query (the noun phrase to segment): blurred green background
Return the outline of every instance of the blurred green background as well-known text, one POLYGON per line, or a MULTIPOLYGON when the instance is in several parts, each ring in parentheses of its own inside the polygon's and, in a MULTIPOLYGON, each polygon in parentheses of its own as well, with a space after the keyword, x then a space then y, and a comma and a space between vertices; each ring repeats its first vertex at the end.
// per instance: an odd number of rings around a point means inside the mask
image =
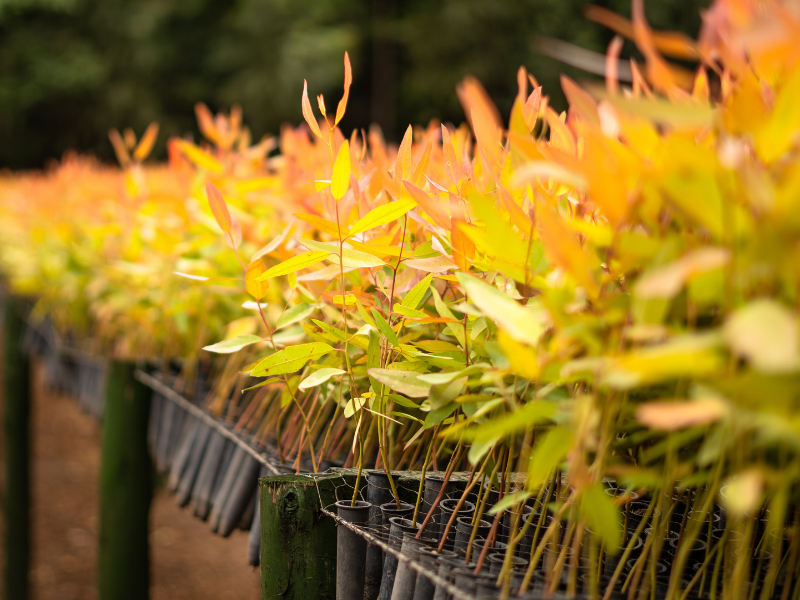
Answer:
MULTIPOLYGON (((580 0, 99 0, 0 0, 0 167, 38 168, 72 148, 113 161, 107 130, 131 126, 139 134, 152 119, 160 122, 162 128, 155 156, 163 156, 166 136, 197 132, 192 108, 195 102, 204 101, 215 111, 239 103, 255 139, 278 131, 282 122, 301 123, 300 101, 303 78, 308 79, 310 94, 324 93, 331 108, 341 96, 344 50, 351 52, 354 82, 344 130, 379 123, 388 139, 395 141, 409 123, 424 124, 434 117, 459 123, 463 118, 454 87, 468 73, 480 78, 506 118, 516 91, 516 69, 524 64, 544 85, 557 107, 564 107, 557 76, 563 71, 582 78, 583 74, 536 53, 535 36, 545 34, 603 53, 613 34, 582 18, 580 0)), ((649 0, 645 9, 653 27, 683 30, 695 37, 700 25, 700 11, 708 0, 649 0)), ((598 3, 627 16, 631 13, 629 0, 608 0, 598 3)), ((628 42, 623 55, 633 52, 628 42)))

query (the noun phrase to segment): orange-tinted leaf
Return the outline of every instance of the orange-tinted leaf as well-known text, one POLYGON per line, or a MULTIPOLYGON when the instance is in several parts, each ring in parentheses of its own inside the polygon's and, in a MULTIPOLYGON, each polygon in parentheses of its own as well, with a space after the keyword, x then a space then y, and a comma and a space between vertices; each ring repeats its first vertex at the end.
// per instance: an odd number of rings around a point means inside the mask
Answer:
POLYGON ((562 74, 561 77, 561 85, 570 106, 570 115, 599 127, 600 123, 597 110, 597 102, 586 91, 581 88, 570 78, 562 74))
POLYGON ((305 79, 302 98, 302 109, 303 115, 312 132, 321 139, 323 139, 319 129, 319 125, 313 112, 308 95, 308 89, 307 82, 305 79))
POLYGON ((114 149, 119 164, 124 167, 128 165, 130 161, 130 157, 124 141, 119 132, 115 129, 111 129, 108 133, 109 138, 114 149))
POLYGON ((463 226, 469 226, 462 219, 452 218, 451 241, 453 249, 453 258, 457 266, 461 271, 468 272, 470 268, 471 262, 475 254, 475 246, 471 239, 460 229, 459 224, 463 226))
POLYGON ((344 94, 337 107, 335 122, 336 126, 341 120, 345 113, 349 95, 350 87, 352 83, 352 69, 348 53, 345 51, 344 60, 344 94))
MULTIPOLYGON (((339 229, 335 223, 316 215, 306 214, 296 214, 295 216, 299 219, 308 223, 317 229, 330 235, 338 238, 339 233, 339 229)), ((342 235, 346 234, 346 232, 343 228, 342 235)))
POLYGON ((206 182, 206 191, 210 208, 215 219, 223 232, 230 234, 232 230, 232 219, 226 203, 222 195, 213 183, 206 182))
POLYGON ((459 161, 449 132, 445 125, 441 125, 442 133, 443 157, 445 171, 453 184, 457 186, 460 178, 461 166, 459 161))
POLYGON ((403 181, 409 179, 412 173, 412 161, 411 154, 413 139, 413 133, 412 128, 409 124, 402 141, 399 147, 394 170, 394 179, 398 181, 403 181))
POLYGON ((137 161, 141 162, 150 154, 157 138, 159 127, 158 123, 152 121, 146 130, 133 154, 133 158, 137 161))
POLYGON ((432 197, 419 188, 404 180, 403 184, 413 200, 431 217, 436 224, 445 229, 450 229, 450 219, 445 208, 437 197, 432 197))
POLYGON ((592 273, 592 259, 580 245, 569 228, 564 222, 553 210, 546 206, 541 206, 536 212, 537 224, 541 241, 544 247, 548 260, 552 263, 561 267, 564 271, 572 276, 579 285, 583 286, 590 295, 595 296, 598 291, 598 285, 592 273))
POLYGON ((419 161, 412 174, 410 180, 414 185, 418 186, 424 183, 424 178, 429 166, 431 153, 432 142, 429 140, 419 161))

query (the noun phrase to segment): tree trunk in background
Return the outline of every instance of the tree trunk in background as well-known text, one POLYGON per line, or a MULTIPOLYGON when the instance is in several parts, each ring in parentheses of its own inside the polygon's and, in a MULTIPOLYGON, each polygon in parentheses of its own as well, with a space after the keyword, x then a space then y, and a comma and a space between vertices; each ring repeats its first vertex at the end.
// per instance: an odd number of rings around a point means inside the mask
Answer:
POLYGON ((24 600, 28 597, 30 561, 30 430, 30 371, 28 358, 24 355, 22 345, 25 328, 22 301, 8 296, 5 309, 4 388, 4 429, 6 470, 5 508, 6 518, 6 548, 5 597, 9 600, 24 600))
POLYGON ((397 58, 397 44, 393 27, 396 23, 397 11, 396 0, 373 0, 373 40, 371 122, 380 126, 386 139, 395 139, 396 128, 397 58))
POLYGON ((100 483, 100 535, 98 577, 99 600, 142 600, 148 598, 150 580, 149 571, 148 520, 152 491, 153 472, 147 445, 148 424, 151 400, 150 390, 134 379, 135 366, 131 363, 111 362, 108 369, 103 430, 100 483))

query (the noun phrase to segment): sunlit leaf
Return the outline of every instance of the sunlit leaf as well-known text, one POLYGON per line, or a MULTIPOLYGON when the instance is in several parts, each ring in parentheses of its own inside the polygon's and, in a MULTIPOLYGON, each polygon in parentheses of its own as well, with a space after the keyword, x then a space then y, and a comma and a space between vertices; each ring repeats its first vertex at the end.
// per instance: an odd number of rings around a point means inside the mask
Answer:
POLYGON ((331 180, 331 192, 337 201, 341 200, 347 192, 349 186, 351 171, 349 142, 346 139, 339 148, 334 164, 331 180))
POLYGON ((319 342, 312 343, 304 344, 288 347, 260 360, 250 372, 251 376, 258 377, 291 373, 298 371, 306 365, 309 361, 317 359, 335 350, 327 344, 319 342))
POLYGON ((303 390, 312 388, 322 384, 332 377, 337 375, 346 374, 345 370, 334 368, 323 368, 316 371, 300 383, 298 387, 299 389, 303 390))
POLYGON ((256 281, 261 281, 284 275, 291 273, 295 273, 298 271, 314 265, 324 260, 330 256, 330 252, 320 251, 312 251, 298 255, 270 268, 263 274, 256 279, 256 281))
POLYGON ((423 398, 428 396, 431 385, 419 379, 419 373, 411 371, 405 371, 376 368, 372 368, 368 370, 370 376, 391 389, 404 395, 414 398, 423 398))
POLYGON ((235 352, 249 345, 262 341, 261 337, 253 335, 243 335, 231 339, 222 341, 215 344, 204 347, 204 350, 215 353, 226 354, 235 352))

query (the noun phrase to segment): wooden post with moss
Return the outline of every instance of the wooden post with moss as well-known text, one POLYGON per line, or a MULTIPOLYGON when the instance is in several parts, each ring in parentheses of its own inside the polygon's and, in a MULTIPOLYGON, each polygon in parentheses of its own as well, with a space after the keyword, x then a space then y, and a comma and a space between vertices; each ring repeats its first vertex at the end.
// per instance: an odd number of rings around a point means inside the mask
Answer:
POLYGON ((261 533, 261 572, 263 600, 336 600, 336 530, 335 521, 321 512, 320 498, 324 507, 330 509, 337 499, 336 488, 349 484, 351 490, 354 481, 344 474, 318 476, 290 475, 260 478, 259 483, 262 528, 261 533))
POLYGON ((5 597, 9 600, 25 600, 28 596, 28 578, 30 562, 30 473, 29 469, 30 455, 30 374, 29 361, 22 348, 25 329, 22 301, 11 296, 6 299, 4 361, 4 432, 6 465, 5 488, 6 528, 5 551, 6 560, 5 579, 5 597))
POLYGON ((152 491, 152 467, 147 445, 148 424, 151 400, 151 391, 134 378, 135 364, 116 361, 109 363, 106 387, 102 445, 100 493, 100 535, 98 573, 99 600, 142 600, 148 598, 150 581, 149 576, 148 520, 152 491))

